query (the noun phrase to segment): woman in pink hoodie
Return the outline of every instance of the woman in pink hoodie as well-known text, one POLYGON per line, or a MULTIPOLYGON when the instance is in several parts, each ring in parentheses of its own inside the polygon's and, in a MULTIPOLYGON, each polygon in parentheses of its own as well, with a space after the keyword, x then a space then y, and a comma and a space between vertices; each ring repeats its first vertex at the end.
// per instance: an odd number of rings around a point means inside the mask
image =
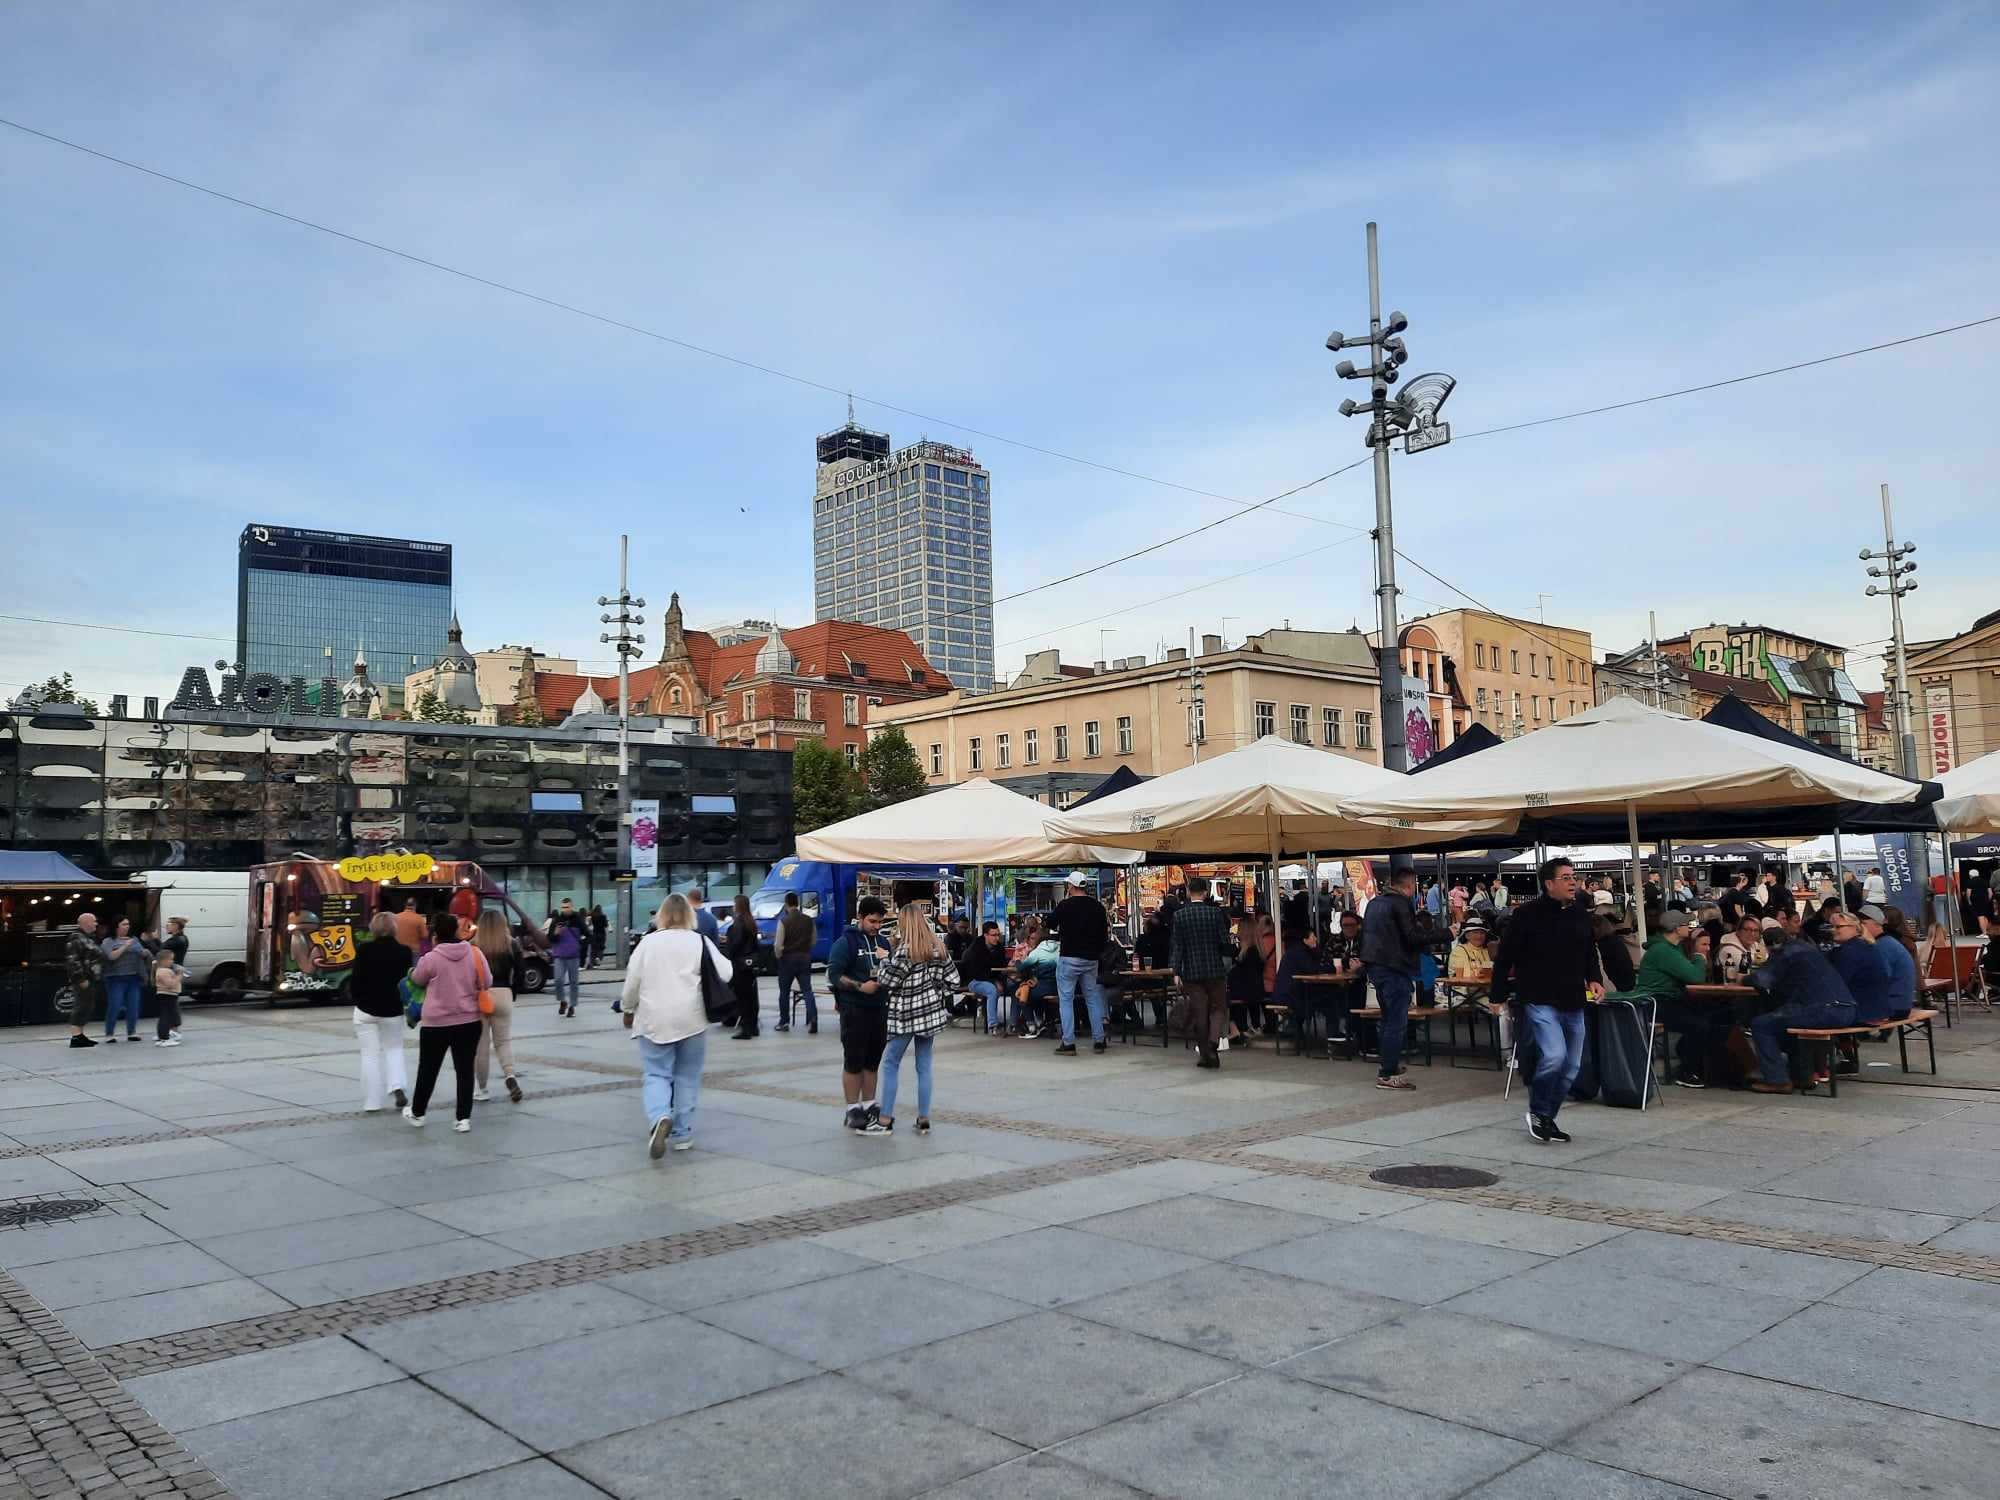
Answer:
POLYGON ((420 1127, 447 1050, 452 1057, 456 1084, 455 1131, 469 1132, 473 1098, 475 1059, 483 1024, 476 1000, 480 991, 490 986, 490 972, 478 950, 459 936, 459 919, 451 911, 440 911, 431 917, 432 948, 417 963, 409 976, 412 984, 425 988, 419 1032, 419 1063, 414 1095, 402 1112, 409 1124, 420 1127))

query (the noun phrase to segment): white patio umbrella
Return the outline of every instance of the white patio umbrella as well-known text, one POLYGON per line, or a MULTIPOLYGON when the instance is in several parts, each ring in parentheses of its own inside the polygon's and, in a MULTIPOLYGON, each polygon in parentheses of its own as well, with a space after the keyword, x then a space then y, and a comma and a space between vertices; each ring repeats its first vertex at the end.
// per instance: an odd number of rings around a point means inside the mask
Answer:
MULTIPOLYGON (((1778 744, 1619 697, 1605 704, 1480 753, 1397 783, 1385 793, 1352 797, 1343 805, 1356 816, 1396 818, 1435 828, 1470 816, 1545 816, 1625 810, 1629 845, 1638 848, 1638 814, 1867 802, 1896 805, 1916 800, 1923 786, 1839 759, 1778 744)), ((1632 880, 1637 890, 1644 873, 1635 859, 1632 880)))
POLYGON ((2000 831, 2000 752, 1993 752, 1945 772, 1937 778, 1944 790, 1943 796, 1935 805, 1938 826, 1949 834, 1968 836, 2000 831))
POLYGON ((949 864, 975 866, 1129 865, 1143 858, 1135 849, 1095 846, 1085 841, 1050 840, 1042 827, 1049 808, 982 777, 822 827, 798 838, 798 854, 802 859, 849 864, 949 864))

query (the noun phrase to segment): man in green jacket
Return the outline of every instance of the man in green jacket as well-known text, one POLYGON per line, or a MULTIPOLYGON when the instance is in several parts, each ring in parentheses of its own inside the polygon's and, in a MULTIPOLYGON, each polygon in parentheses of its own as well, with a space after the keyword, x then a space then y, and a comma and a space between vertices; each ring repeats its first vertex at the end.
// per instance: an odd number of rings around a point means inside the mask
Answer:
POLYGON ((1657 918, 1657 929, 1650 934, 1631 990, 1612 997, 1619 999, 1653 998, 1657 1002, 1660 1021, 1678 1035, 1676 1084, 1689 1088, 1705 1088, 1712 1058, 1728 1034, 1728 1007, 1711 1002, 1688 1000, 1686 986, 1708 981, 1708 967, 1704 951, 1708 936, 1698 934, 1693 950, 1682 945, 1691 920, 1684 911, 1668 910, 1657 918))

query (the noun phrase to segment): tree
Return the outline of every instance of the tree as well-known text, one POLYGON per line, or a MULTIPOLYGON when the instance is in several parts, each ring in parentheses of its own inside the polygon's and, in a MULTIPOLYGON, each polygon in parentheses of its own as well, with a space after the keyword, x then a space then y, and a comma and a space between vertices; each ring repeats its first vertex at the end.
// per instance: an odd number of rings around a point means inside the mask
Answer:
POLYGON ((863 800, 869 810, 894 804, 924 794, 928 787, 914 747, 900 727, 892 725, 871 737, 859 756, 863 800))
POLYGON ((799 742, 794 751, 793 789, 795 833, 803 834, 846 818, 857 810, 857 789, 854 775, 841 755, 816 739, 799 742))
POLYGON ((64 671, 59 678, 53 674, 42 684, 31 686, 24 696, 40 703, 64 703, 77 705, 88 715, 94 717, 99 716, 101 710, 95 701, 79 695, 75 689, 71 672, 64 671))
POLYGON ((472 723, 471 717, 465 710, 445 704, 438 697, 434 691, 425 691, 417 700, 412 710, 412 716, 419 721, 463 725, 472 723))
POLYGON ((538 700, 531 697, 516 705, 513 715, 513 723, 520 727, 546 727, 547 720, 538 700))

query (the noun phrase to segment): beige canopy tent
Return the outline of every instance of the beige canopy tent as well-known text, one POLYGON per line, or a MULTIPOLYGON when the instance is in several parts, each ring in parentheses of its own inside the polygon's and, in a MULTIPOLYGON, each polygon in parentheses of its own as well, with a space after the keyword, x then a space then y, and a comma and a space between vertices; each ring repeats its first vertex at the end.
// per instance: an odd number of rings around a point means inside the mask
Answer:
POLYGON ((1098 847, 1086 841, 1051 840, 1042 827, 1049 808, 982 777, 835 823, 799 837, 797 854, 803 859, 847 864, 930 864, 975 866, 1130 865, 1143 857, 1132 848, 1098 847))
POLYGON ((1993 752, 1946 772, 1937 778, 1943 789, 1943 796, 1934 806, 1939 827, 1949 835, 1976 835, 2000 831, 2000 752, 1993 752))
MULTIPOLYGON (((1867 802, 1896 805, 1917 800, 1924 786, 1840 759, 1762 739, 1619 697, 1592 710, 1417 777, 1400 780, 1383 793, 1358 795, 1344 805, 1354 816, 1392 818, 1435 829, 1475 815, 1521 818, 1626 810, 1629 845, 1637 849, 1639 812, 1683 812, 1867 802)), ((1640 889, 1644 874, 1635 859, 1632 888, 1640 889)))

